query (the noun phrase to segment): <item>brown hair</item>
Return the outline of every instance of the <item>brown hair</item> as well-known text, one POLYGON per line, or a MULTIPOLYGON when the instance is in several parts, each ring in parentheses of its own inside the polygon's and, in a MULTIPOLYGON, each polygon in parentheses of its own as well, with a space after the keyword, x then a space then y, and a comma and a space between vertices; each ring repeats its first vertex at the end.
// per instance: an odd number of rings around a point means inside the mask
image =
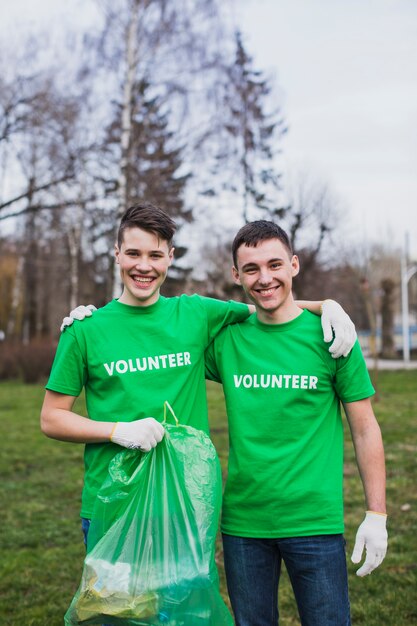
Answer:
POLYGON ((121 219, 117 237, 117 243, 119 248, 121 247, 125 230, 131 228, 136 227, 155 234, 163 240, 167 242, 169 247, 171 247, 174 234, 176 230, 176 224, 168 214, 161 208, 149 202, 142 202, 134 205, 126 210, 121 219))
POLYGON ((291 257, 293 254, 292 246, 287 234, 283 229, 273 222, 265 220, 259 220, 248 223, 239 230, 234 239, 232 246, 233 263, 237 269, 237 252, 239 247, 243 245, 251 247, 256 247, 259 242, 272 239, 278 239, 287 249, 291 257))

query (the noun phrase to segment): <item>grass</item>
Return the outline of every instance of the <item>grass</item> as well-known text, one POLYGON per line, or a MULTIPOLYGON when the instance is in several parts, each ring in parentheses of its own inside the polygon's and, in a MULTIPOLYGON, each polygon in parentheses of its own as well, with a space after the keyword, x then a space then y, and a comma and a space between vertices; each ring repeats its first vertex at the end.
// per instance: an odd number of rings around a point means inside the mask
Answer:
MULTIPOLYGON (((14 382, 0 383, 0 414, 4 441, 0 463, 1 524, 0 599, 0 625, 5 626, 54 626, 63 625, 63 616, 76 589, 80 578, 84 553, 78 515, 82 482, 82 446, 49 440, 39 433, 38 419, 43 393, 42 387, 14 382)), ((417 372, 382 372, 378 374, 379 401, 374 406, 383 431, 387 459, 389 523, 389 550, 385 563, 371 576, 361 579, 354 575, 357 567, 348 562, 353 624, 365 626, 409 626, 417 623, 417 608, 415 592, 417 585, 417 468, 416 463, 417 441, 417 372)), ((350 555, 357 526, 362 520, 364 508, 362 490, 356 469, 350 438, 347 434, 345 458, 345 511, 347 550, 350 555)), ((213 439, 219 452, 224 471, 227 463, 227 429, 220 387, 210 383, 208 389, 213 439)), ((281 626, 299 625, 295 604, 287 578, 284 574, 280 588, 281 626)), ((217 546, 217 553, 221 567, 221 542, 217 546)), ((225 594, 224 576, 220 566, 222 590, 225 594)))

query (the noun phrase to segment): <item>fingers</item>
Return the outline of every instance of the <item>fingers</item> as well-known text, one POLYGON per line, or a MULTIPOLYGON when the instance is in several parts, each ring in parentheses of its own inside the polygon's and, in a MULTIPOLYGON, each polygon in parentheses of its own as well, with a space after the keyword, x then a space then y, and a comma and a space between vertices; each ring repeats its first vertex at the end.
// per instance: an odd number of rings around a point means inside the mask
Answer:
POLYGON ((358 570, 357 569, 356 575, 360 577, 363 577, 371 573, 375 568, 375 566, 373 560, 367 558, 364 563, 362 567, 358 570))
POLYGON ((155 448, 159 442, 164 438, 165 430, 161 424, 153 418, 147 418, 142 420, 143 432, 138 440, 138 445, 143 451, 148 452, 153 448, 155 448))
POLYGON ((364 563, 356 573, 357 576, 362 577, 368 575, 381 564, 385 557, 386 553, 386 546, 378 546, 365 544, 365 537, 357 537, 351 558, 352 563, 359 563, 361 560, 364 546, 366 550, 366 558, 364 563))
POLYGON ((344 350, 342 354, 342 356, 347 357, 350 352, 357 339, 357 335, 356 330, 354 325, 352 323, 352 326, 347 329, 346 336, 346 345, 344 350))
POLYGON ((138 443, 138 448, 145 452, 149 452, 152 449, 156 447, 158 443, 163 439, 158 435, 159 436, 154 436, 150 435, 144 442, 138 443))
POLYGON ((362 557, 364 546, 366 550, 366 556, 364 564, 357 570, 356 574, 361 577, 368 575, 377 567, 381 564, 385 557, 387 550, 386 514, 371 511, 367 511, 365 519, 359 527, 356 536, 355 544, 351 558, 353 563, 359 563, 362 557))
POLYGON ((73 319, 72 318, 67 316, 67 317, 64 318, 62 323, 60 327, 60 331, 63 332, 64 329, 69 326, 73 323, 73 319))
POLYGON ((325 342, 331 342, 334 330, 334 340, 329 349, 329 351, 333 358, 338 358, 342 356, 347 356, 351 350, 356 340, 356 334, 355 327, 351 319, 337 302, 330 300, 326 300, 322 305, 322 315, 321 320, 325 342))
POLYGON ((329 319, 327 315, 322 315, 321 321, 323 333, 323 337, 325 342, 329 342, 331 341, 333 336, 331 324, 329 319))
POLYGON ((346 345, 347 345, 344 337, 339 333, 340 334, 336 334, 335 338, 329 349, 329 351, 333 358, 338 358, 343 355, 343 353, 346 349, 346 345))
POLYGON ((153 447, 149 441, 147 441, 145 442, 140 443, 138 442, 133 444, 133 447, 140 450, 144 452, 148 452, 154 447, 156 447, 156 443, 153 447))
POLYGON ((81 321, 86 317, 90 317, 92 314, 93 309, 89 308, 94 305, 83 306, 85 305, 81 305, 73 309, 70 313, 70 317, 73 319, 81 321))
POLYGON ((381 564, 385 557, 385 553, 380 552, 380 553, 376 552, 368 551, 365 561, 363 565, 356 573, 357 576, 362 577, 368 575, 373 571, 381 564))
POLYGON ((342 356, 346 357, 352 349, 357 337, 356 332, 354 325, 350 326, 334 326, 335 334, 335 338, 329 349, 329 351, 333 358, 338 358, 342 356))
POLYGON ((365 543, 364 537, 360 536, 358 537, 357 535, 353 551, 351 557, 351 561, 354 563, 358 563, 361 561, 362 557, 363 550, 365 543))
POLYGON ((93 311, 97 310, 95 306, 90 304, 86 306, 82 305, 78 306, 70 312, 70 315, 64 318, 60 328, 61 333, 67 327, 72 325, 73 321, 76 320, 82 321, 85 317, 89 317, 92 315, 93 311))
POLYGON ((153 448, 163 439, 165 432, 164 427, 153 418, 146 418, 128 422, 117 422, 111 436, 111 441, 119 445, 132 449, 140 449, 145 452, 149 452, 153 448))

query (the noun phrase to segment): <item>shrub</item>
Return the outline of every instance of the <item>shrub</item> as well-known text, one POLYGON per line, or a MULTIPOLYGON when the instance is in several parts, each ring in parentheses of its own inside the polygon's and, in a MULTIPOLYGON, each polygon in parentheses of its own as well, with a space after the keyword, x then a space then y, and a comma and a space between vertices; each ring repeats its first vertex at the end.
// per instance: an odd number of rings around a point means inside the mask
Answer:
POLYGON ((20 344, 12 342, 2 342, 0 345, 0 380, 10 380, 20 378, 19 359, 20 344))
POLYGON ((0 379, 4 380, 21 378, 26 383, 36 383, 46 378, 49 374, 53 360, 56 346, 50 339, 36 339, 26 344, 11 342, 5 342, 0 345, 0 379))

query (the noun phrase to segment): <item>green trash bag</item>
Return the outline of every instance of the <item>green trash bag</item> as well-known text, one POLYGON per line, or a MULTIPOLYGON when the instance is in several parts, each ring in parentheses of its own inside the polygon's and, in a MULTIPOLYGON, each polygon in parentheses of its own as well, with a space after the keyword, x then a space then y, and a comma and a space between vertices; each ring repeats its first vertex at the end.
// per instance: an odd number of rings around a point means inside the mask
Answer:
POLYGON ((191 626, 233 626, 233 620, 220 594, 218 576, 215 561, 215 541, 220 513, 222 488, 220 465, 217 454, 209 438, 204 432, 179 424, 169 405, 164 403, 164 424, 166 432, 162 441, 148 453, 124 449, 113 458, 109 465, 109 474, 98 494, 89 531, 87 550, 80 586, 65 616, 65 625, 72 626, 95 624, 134 626, 150 625, 191 626), (166 407, 171 410, 176 424, 166 424, 166 407))

